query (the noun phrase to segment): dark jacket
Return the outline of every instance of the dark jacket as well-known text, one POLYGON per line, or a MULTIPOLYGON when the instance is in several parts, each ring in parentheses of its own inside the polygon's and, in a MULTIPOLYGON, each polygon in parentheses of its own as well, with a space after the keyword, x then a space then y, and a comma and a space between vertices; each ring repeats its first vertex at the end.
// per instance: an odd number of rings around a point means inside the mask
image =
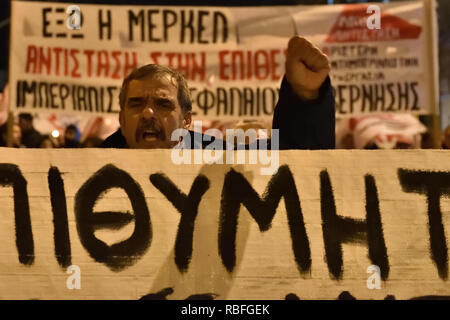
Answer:
MULTIPOLYGON (((319 90, 319 96, 316 100, 304 101, 294 93, 286 78, 284 76, 280 90, 279 99, 274 112, 272 128, 279 129, 279 146, 281 150, 286 149, 335 149, 335 114, 334 99, 331 85, 329 77, 319 90)), ((100 147, 106 148, 128 148, 124 137, 119 129, 105 140, 100 147)), ((192 143, 191 148, 194 149, 204 148, 216 139, 215 138, 205 139, 201 133, 196 133, 189 131, 192 143), (201 145, 194 142, 201 141, 201 145)), ((260 146, 267 145, 270 149, 270 141, 259 141, 260 146)))
POLYGON ((274 112, 272 127, 274 129, 279 129, 280 137, 280 149, 335 149, 335 105, 333 92, 330 79, 328 77, 319 90, 319 96, 316 100, 304 101, 294 93, 286 78, 284 78, 281 85, 279 99, 274 112))
POLYGON ((40 148, 40 144, 42 139, 41 135, 38 131, 33 128, 32 129, 24 131, 22 131, 22 136, 21 141, 24 146, 28 148, 40 148))

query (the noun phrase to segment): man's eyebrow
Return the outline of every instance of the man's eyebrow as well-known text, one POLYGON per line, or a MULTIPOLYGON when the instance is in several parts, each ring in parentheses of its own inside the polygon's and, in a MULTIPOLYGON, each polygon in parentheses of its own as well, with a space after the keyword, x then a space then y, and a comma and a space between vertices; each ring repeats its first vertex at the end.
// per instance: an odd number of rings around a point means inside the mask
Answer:
POLYGON ((127 101, 128 103, 133 102, 140 102, 145 100, 145 98, 143 97, 128 97, 127 101))
POLYGON ((169 98, 165 98, 161 97, 159 98, 155 98, 156 101, 160 103, 165 103, 169 102, 171 103, 175 102, 171 99, 169 98))

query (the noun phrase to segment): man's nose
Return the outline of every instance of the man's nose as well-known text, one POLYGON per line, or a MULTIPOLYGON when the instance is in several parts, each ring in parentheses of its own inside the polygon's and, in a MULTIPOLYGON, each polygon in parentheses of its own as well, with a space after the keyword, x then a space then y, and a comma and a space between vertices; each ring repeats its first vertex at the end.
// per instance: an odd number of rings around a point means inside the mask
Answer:
POLYGON ((153 117, 154 115, 154 111, 153 107, 149 102, 144 108, 142 114, 144 118, 149 119, 153 117))

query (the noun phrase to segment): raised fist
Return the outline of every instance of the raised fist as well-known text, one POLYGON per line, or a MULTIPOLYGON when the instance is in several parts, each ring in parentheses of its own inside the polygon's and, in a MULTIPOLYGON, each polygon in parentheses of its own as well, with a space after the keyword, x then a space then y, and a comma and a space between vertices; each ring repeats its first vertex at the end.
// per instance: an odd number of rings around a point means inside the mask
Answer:
POLYGON ((294 91, 299 97, 305 100, 317 99, 319 93, 319 89, 329 74, 330 68, 329 58, 317 47, 315 46, 304 37, 294 36, 289 40, 286 58, 286 77, 294 91))

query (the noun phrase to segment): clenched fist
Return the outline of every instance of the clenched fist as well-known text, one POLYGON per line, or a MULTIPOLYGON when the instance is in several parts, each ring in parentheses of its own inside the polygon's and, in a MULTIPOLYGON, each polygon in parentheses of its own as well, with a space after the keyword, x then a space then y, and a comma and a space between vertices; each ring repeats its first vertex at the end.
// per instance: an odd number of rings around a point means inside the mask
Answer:
POLYGON ((316 99, 319 93, 319 89, 329 74, 330 68, 330 64, 328 58, 321 50, 306 39, 299 36, 294 36, 289 40, 286 58, 286 78, 296 94, 304 100, 309 100, 316 99))

